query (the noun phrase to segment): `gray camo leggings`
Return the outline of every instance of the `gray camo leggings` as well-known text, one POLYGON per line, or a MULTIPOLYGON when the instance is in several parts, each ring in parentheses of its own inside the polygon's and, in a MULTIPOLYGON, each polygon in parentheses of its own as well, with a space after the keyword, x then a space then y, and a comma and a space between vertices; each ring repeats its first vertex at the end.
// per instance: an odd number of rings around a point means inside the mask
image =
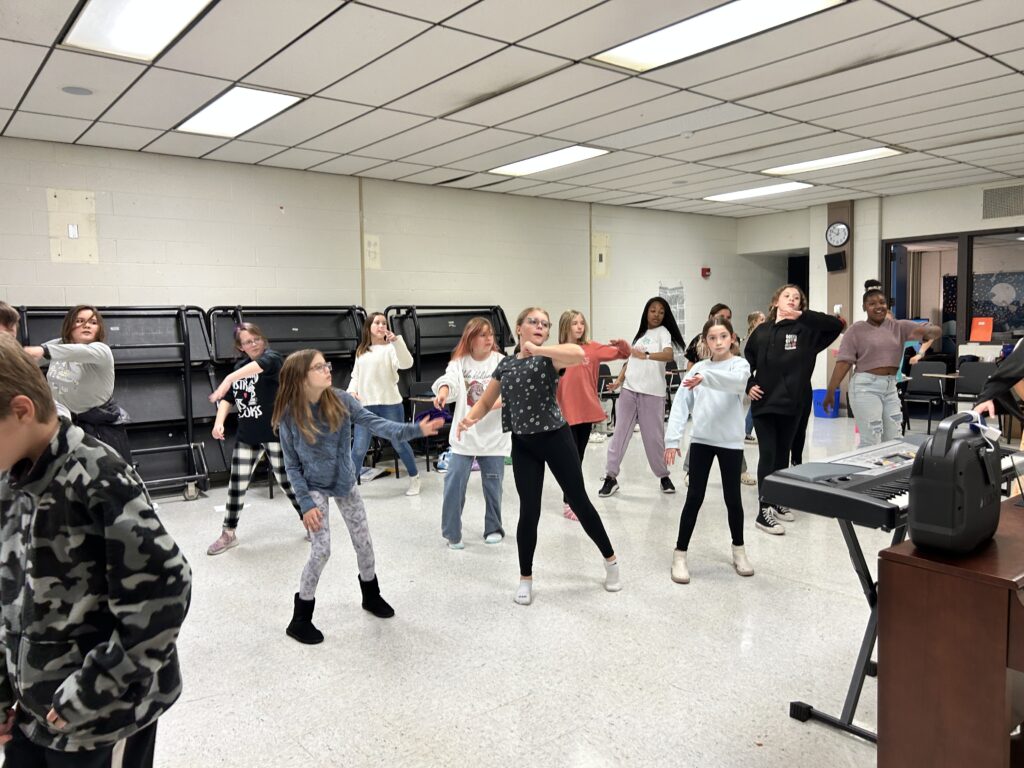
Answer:
MULTIPOLYGON (((364 581, 371 581, 375 576, 375 559, 364 504, 357 490, 355 488, 345 497, 333 497, 348 528, 356 554, 360 578, 364 581)), ((313 600, 320 576, 330 557, 331 543, 331 532, 329 518, 329 500, 327 495, 319 491, 311 490, 310 495, 322 514, 320 530, 312 534, 312 540, 309 559, 304 567, 300 580, 299 597, 304 600, 313 600)))

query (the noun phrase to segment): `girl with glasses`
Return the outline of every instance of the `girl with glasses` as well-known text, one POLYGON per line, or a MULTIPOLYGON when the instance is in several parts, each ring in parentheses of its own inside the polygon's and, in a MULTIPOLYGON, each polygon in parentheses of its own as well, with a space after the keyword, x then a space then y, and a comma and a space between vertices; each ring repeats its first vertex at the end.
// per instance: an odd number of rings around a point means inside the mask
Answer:
POLYGON ((270 348, 268 340, 258 326, 252 323, 241 323, 234 328, 235 345, 240 357, 233 372, 226 376, 209 400, 218 404, 212 435, 217 440, 225 440, 225 421, 233 406, 238 418, 236 441, 232 454, 226 511, 221 534, 207 549, 207 555, 218 555, 238 544, 236 531, 245 496, 255 468, 265 453, 275 478, 295 510, 300 511, 285 469, 282 449, 271 425, 273 406, 279 386, 278 377, 283 364, 282 356, 270 348))
POLYGON ((130 446, 125 426, 130 420, 128 415, 113 399, 115 376, 112 351, 105 342, 106 330, 102 315, 93 305, 77 305, 67 312, 62 324, 61 336, 38 346, 25 347, 26 352, 35 358, 49 360, 46 376, 59 408, 87 433, 113 447, 128 464, 132 464, 130 446))
POLYGON ((536 545, 545 467, 549 467, 577 515, 583 528, 605 558, 605 589, 613 593, 621 589, 618 562, 599 515, 587 496, 571 433, 556 402, 557 369, 582 364, 585 355, 578 343, 543 346, 549 335, 550 320, 546 311, 536 306, 522 311, 516 321, 516 332, 521 342, 514 356, 503 358, 493 372, 491 381, 473 408, 457 423, 456 440, 484 418, 501 398, 501 418, 503 431, 512 433, 512 458, 515 481, 520 500, 520 515, 517 531, 518 552, 521 577, 514 601, 527 606, 532 602, 533 560, 536 545))
MULTIPOLYGON (((473 432, 451 437, 451 452, 444 480, 442 511, 442 534, 449 548, 459 550, 465 548, 462 539, 462 517, 467 487, 474 459, 479 465, 485 504, 483 540, 488 544, 499 544, 504 536, 501 515, 502 489, 505 457, 510 454, 511 445, 509 437, 501 430, 500 398, 473 432)), ((467 323, 444 374, 433 383, 435 408, 444 409, 449 401, 455 402, 454 420, 459 421, 477 403, 492 380, 493 372, 504 356, 497 345, 491 323, 483 317, 475 317, 467 323)))
POLYGON ((350 449, 353 425, 394 441, 403 441, 436 434, 444 419, 423 420, 416 424, 399 423, 377 416, 346 392, 333 388, 330 368, 319 351, 308 349, 295 352, 288 357, 280 372, 280 383, 271 422, 280 436, 287 472, 297 497, 301 518, 311 537, 310 556, 301 574, 299 592, 294 595, 293 617, 286 630, 289 636, 304 644, 322 643, 323 635, 312 623, 316 588, 331 551, 331 531, 328 498, 333 497, 346 525, 356 552, 363 608, 379 618, 390 618, 395 610, 381 597, 375 569, 375 558, 364 505, 355 485, 357 467, 352 461, 350 449))
MULTIPOLYGON (((388 327, 385 315, 381 313, 370 313, 364 325, 347 391, 372 413, 395 422, 405 423, 405 412, 398 386, 399 370, 411 368, 414 362, 403 338, 392 333, 388 327)), ((406 468, 410 481, 405 494, 411 496, 420 494, 420 479, 413 452, 408 442, 392 440, 392 446, 406 468)), ((352 462, 361 471, 371 438, 370 431, 357 424, 352 449, 352 462)))
POLYGON ((666 383, 666 364, 674 359, 674 348, 685 349, 686 345, 667 302, 659 297, 653 297, 646 303, 637 333, 634 338, 629 358, 622 368, 616 380, 608 383, 608 390, 623 387, 616 406, 616 424, 608 449, 605 478, 598 496, 607 497, 618 491, 617 475, 634 430, 634 425, 639 424, 647 460, 652 471, 660 480, 661 492, 674 494, 675 488, 669 477, 669 470, 664 460, 665 449, 664 442, 666 383))

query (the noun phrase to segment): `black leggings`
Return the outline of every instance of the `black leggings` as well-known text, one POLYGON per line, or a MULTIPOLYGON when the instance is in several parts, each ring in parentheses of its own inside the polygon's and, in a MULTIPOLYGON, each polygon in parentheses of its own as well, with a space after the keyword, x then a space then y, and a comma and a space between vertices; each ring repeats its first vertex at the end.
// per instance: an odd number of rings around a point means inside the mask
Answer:
MULTIPOLYGON (((755 413, 754 418, 755 430, 758 436, 759 460, 757 472, 759 488, 763 486, 764 478, 776 471, 788 466, 791 452, 800 414, 773 414, 759 415, 755 413)), ((761 507, 766 506, 762 500, 761 507)))
POLYGON ((546 464, 567 497, 585 532, 597 546, 605 558, 613 557, 614 552, 600 517, 586 493, 580 464, 577 460, 571 433, 568 425, 563 425, 558 431, 526 435, 512 434, 513 475, 520 500, 520 515, 517 529, 518 551, 521 576, 531 576, 540 515, 543 484, 546 464))
MULTIPOLYGON (((569 426, 578 453, 581 466, 592 429, 593 423, 584 423, 569 426)), ((568 494, 563 494, 563 503, 569 504, 568 494)))
POLYGON ((728 513, 728 520, 733 546, 743 546, 743 512, 740 485, 740 479, 743 456, 743 449, 730 449, 691 442, 690 453, 689 483, 685 502, 681 513, 676 548, 683 551, 687 550, 705 494, 713 460, 717 457, 721 476, 724 497, 728 513))
MULTIPOLYGON (((50 749, 31 742, 21 731, 17 723, 12 730, 12 740, 7 743, 4 749, 4 767, 9 768, 110 768, 113 763, 113 746, 100 747, 90 750, 67 752, 50 749)), ((119 764, 126 768, 149 768, 153 765, 157 722, 153 723, 125 739, 123 757, 119 764)))
POLYGON ((812 394, 808 393, 798 420, 791 448, 791 465, 796 466, 802 464, 802 458, 806 437, 806 432, 808 425, 810 415, 813 409, 813 401, 812 394))

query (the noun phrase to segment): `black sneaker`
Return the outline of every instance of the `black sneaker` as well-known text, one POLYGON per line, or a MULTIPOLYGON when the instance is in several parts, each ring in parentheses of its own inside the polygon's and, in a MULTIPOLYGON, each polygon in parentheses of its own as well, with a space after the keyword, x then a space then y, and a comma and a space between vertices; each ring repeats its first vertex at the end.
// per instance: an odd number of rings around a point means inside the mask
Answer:
POLYGON ((609 476, 605 476, 603 484, 598 493, 599 497, 608 497, 619 491, 619 486, 615 478, 609 476))
POLYGON ((666 476, 661 478, 660 482, 662 492, 666 494, 672 494, 676 492, 676 488, 668 476, 666 476))
POLYGON ((766 533, 774 535, 784 535, 785 529, 777 520, 775 516, 775 508, 767 504, 760 510, 755 523, 755 527, 766 533))

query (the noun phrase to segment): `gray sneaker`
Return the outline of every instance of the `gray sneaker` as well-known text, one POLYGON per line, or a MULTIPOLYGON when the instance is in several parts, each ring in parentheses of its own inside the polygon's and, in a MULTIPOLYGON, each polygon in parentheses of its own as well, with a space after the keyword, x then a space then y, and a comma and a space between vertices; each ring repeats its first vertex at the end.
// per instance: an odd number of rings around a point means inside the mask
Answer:
POLYGON ((237 537, 234 531, 227 529, 223 529, 221 535, 211 544, 207 550, 207 555, 218 555, 233 547, 237 546, 238 542, 237 537))

